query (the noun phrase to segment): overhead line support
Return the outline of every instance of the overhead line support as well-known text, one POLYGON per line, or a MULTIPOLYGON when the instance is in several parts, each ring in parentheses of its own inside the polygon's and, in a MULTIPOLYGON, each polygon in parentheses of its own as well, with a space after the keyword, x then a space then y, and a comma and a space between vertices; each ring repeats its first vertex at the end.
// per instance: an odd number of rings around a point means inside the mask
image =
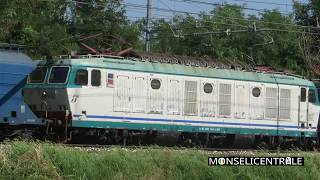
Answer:
POLYGON ((146 52, 150 52, 150 34, 151 30, 150 29, 151 13, 151 0, 147 0, 147 14, 146 23, 145 38, 145 50, 146 52))

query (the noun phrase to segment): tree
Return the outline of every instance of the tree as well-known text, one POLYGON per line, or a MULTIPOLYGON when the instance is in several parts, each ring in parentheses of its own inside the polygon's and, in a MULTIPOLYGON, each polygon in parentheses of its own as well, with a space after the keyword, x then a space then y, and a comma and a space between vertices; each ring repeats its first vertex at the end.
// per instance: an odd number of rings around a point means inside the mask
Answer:
POLYGON ((26 45, 32 49, 30 54, 36 57, 45 56, 50 56, 65 52, 65 47, 70 47, 75 45, 67 41, 60 41, 63 39, 68 39, 70 37, 64 24, 65 19, 66 5, 65 1, 60 0, 54 1, 43 1, 37 0, 33 1, 29 0, 6 0, 1 2, 0 11, 1 23, 0 30, 1 34, 0 37, 0 41, 10 43, 14 43, 26 45))
POLYGON ((300 67, 304 64, 299 53, 299 35, 296 31, 301 31, 297 27, 292 16, 284 16, 276 10, 263 12, 259 17, 253 15, 246 16, 242 7, 233 5, 227 5, 222 7, 217 7, 212 10, 211 14, 202 13, 198 18, 190 15, 175 16, 171 21, 159 20, 154 22, 152 46, 152 50, 158 52, 196 56, 209 56, 223 61, 234 62, 244 62, 248 64, 272 66, 277 69, 288 68, 300 72, 304 69, 300 67))
POLYGON ((76 36, 84 35, 86 36, 94 34, 102 34, 91 41, 85 42, 90 45, 101 50, 106 48, 110 48, 114 50, 117 50, 133 46, 136 44, 139 39, 139 29, 133 24, 129 23, 125 16, 125 10, 122 1, 116 0, 93 0, 91 1, 85 0, 74 2, 70 2, 68 5, 69 9, 68 14, 69 19, 68 26, 68 31, 71 35, 76 36))
POLYGON ((135 46, 140 42, 139 35, 140 31, 134 23, 131 23, 126 19, 122 1, 118 0, 84 0, 76 1, 56 0, 52 1, 34 0, 3 0, 0 5, 0 41, 8 43, 13 43, 27 45, 31 50, 31 55, 36 58, 44 56, 51 56, 64 54, 68 54, 72 51, 79 51, 79 39, 85 36, 89 36, 93 34, 102 34, 98 38, 85 43, 89 45, 101 50, 109 48, 116 50, 122 49, 128 47, 135 46))
POLYGON ((320 30, 319 32, 320 25, 320 21, 319 17, 320 13, 320 2, 315 0, 310 0, 308 4, 303 4, 295 2, 294 5, 295 18, 297 22, 297 24, 302 25, 307 27, 302 30, 306 33, 302 34, 300 39, 299 48, 300 46, 299 52, 303 59, 305 64, 308 69, 308 70, 313 69, 313 66, 320 63, 319 60, 320 48, 318 44, 320 40, 320 30))

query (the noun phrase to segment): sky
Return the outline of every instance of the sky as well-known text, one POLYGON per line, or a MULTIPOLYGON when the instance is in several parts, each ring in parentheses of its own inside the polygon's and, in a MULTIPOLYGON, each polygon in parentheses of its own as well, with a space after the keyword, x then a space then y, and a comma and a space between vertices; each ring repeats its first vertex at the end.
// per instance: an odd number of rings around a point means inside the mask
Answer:
MULTIPOLYGON (((269 10, 274 9, 278 9, 282 14, 286 15, 292 13, 292 4, 293 4, 292 0, 190 0, 187 2, 189 0, 151 0, 153 8, 159 8, 157 9, 152 9, 152 18, 163 18, 168 19, 178 13, 170 12, 166 12, 161 9, 167 9, 170 11, 179 11, 197 13, 204 11, 209 12, 215 7, 209 3, 222 4, 234 4, 241 5, 247 8, 245 11, 246 14, 251 14, 258 15, 259 12, 251 9, 261 9, 261 10, 265 9, 269 10), (203 2, 205 3, 198 3, 203 2)), ((147 0, 123 0, 126 5, 127 16, 131 20, 142 19, 140 18, 146 17, 146 8, 147 0)), ((305 3, 309 0, 295 0, 302 3, 305 3)))

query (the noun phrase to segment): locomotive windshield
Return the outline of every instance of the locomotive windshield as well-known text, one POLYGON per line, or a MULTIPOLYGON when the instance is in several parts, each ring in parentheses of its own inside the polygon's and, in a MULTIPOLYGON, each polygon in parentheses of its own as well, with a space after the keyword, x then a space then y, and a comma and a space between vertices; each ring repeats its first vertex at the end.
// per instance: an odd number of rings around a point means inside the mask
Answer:
POLYGON ((69 67, 52 67, 49 79, 49 83, 66 83, 67 78, 69 73, 69 67))
POLYGON ((43 83, 46 75, 47 73, 47 69, 49 68, 45 67, 40 67, 36 68, 29 76, 28 79, 28 83, 43 83))

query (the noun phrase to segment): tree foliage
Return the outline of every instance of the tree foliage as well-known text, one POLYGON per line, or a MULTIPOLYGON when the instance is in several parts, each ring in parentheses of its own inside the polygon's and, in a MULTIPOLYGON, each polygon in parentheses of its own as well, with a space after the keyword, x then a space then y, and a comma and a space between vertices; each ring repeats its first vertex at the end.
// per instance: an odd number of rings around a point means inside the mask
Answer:
POLYGON ((312 69, 313 66, 320 63, 319 58, 320 60, 320 49, 319 51, 320 46, 318 45, 320 40, 320 1, 312 0, 308 1, 310 3, 302 4, 295 2, 294 5, 295 17, 296 23, 299 25, 306 26, 308 27, 303 30, 305 32, 301 35, 299 47, 300 47, 300 54, 304 62, 309 69, 312 69))
POLYGON ((194 56, 203 56, 205 55, 222 60, 240 61, 248 63, 253 63, 257 65, 264 65, 271 66, 275 68, 285 68, 292 69, 296 71, 303 71, 303 62, 299 53, 299 40, 300 34, 296 32, 301 30, 296 27, 292 16, 284 16, 277 11, 267 11, 258 16, 247 16, 242 8, 243 7, 230 5, 228 6, 214 8, 210 15, 204 13, 198 17, 194 17, 189 15, 183 16, 175 16, 171 22, 160 20, 155 23, 155 29, 153 35, 153 50, 164 53, 183 54, 194 56))
MULTIPOLYGON (((320 25, 320 2, 315 0, 311 0, 305 4, 294 3, 294 12, 290 15, 284 15, 276 10, 271 10, 255 15, 248 15, 243 7, 234 5, 218 6, 213 8, 211 12, 203 12, 198 16, 185 14, 174 16, 171 20, 159 19, 152 22, 151 50, 154 52, 195 56, 207 56, 224 61, 233 62, 244 62, 250 64, 271 66, 277 69, 288 69, 305 74, 312 64, 317 63, 320 56, 318 43, 320 39, 318 34, 320 25)), ((86 41, 85 43, 100 50, 110 49, 114 51, 130 47, 142 50, 143 46, 144 20, 132 21, 128 20, 122 0, 80 0, 76 1, 56 0, 2 0, 0 4, 0 41, 9 43, 24 44, 32 49, 31 54, 35 57, 49 56, 69 53, 73 51, 80 51, 79 41, 82 37, 98 34, 95 38, 86 41)))
POLYGON ((0 37, 2 42, 22 44, 30 46, 33 50, 33 54, 38 55, 51 55, 63 52, 63 46, 71 46, 73 45, 58 41, 70 37, 64 24, 64 13, 66 10, 66 4, 62 0, 44 2, 46 1, 32 0, 5 0, 1 2, 0 11, 0 24, 1 22, 0 31, 0 37))
POLYGON ((32 49, 31 54, 36 57, 57 55, 70 53, 72 51, 76 51, 80 48, 78 42, 80 38, 91 35, 101 33, 99 37, 86 43, 96 48, 101 49, 107 48, 118 49, 136 45, 138 40, 139 30, 128 21, 125 16, 125 12, 120 0, 91 0, 93 1, 84 0, 80 1, 50 0, 45 1, 41 0, 5 0, 0 2, 0 41, 8 43, 24 44, 32 49))

